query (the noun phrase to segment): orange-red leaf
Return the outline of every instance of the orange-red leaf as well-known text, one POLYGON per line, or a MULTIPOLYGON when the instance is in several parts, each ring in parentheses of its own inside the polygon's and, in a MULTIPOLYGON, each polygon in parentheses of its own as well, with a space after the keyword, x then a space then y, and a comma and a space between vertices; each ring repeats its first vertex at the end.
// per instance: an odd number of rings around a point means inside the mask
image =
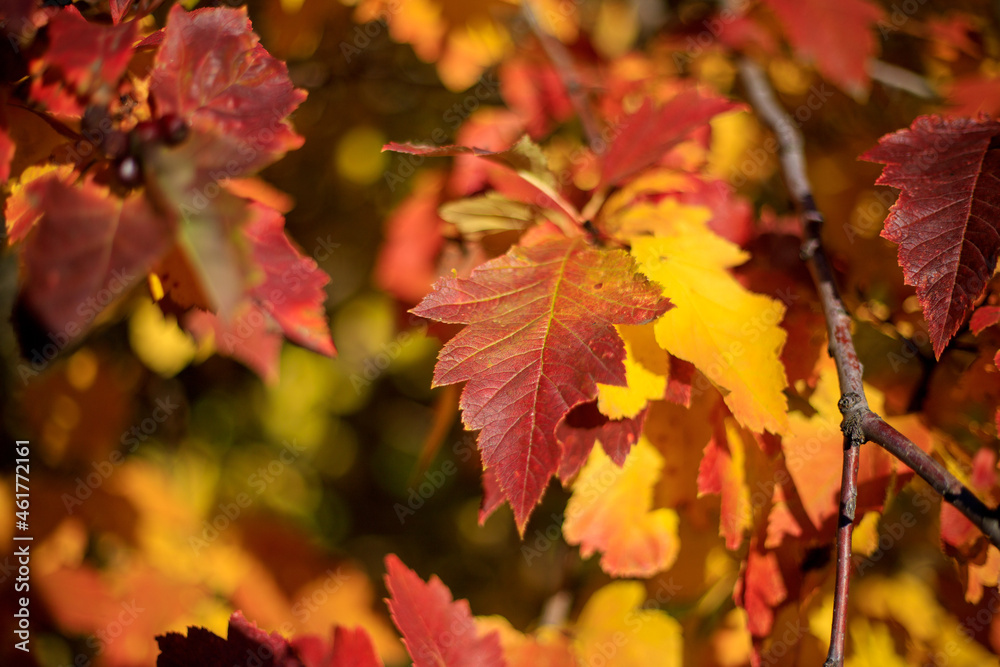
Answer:
POLYGON ((294 247, 284 231, 284 217, 276 211, 260 204, 251 204, 252 216, 242 230, 250 245, 252 257, 264 275, 263 280, 251 289, 250 295, 254 302, 273 317, 289 340, 321 354, 331 356, 335 353, 323 306, 326 296, 324 288, 330 279, 312 259, 305 257, 294 247))
POLYGON ((573 406, 597 398, 597 384, 625 385, 624 346, 614 324, 643 324, 662 314, 670 306, 655 287, 636 274, 633 262, 623 251, 594 249, 581 239, 548 236, 529 246, 515 246, 508 253, 477 268, 468 279, 445 278, 412 312, 439 321, 468 325, 442 348, 434 374, 435 386, 467 381, 460 403, 466 427, 480 430, 479 445, 485 467, 493 470, 522 530, 563 455, 555 434, 558 423, 573 406))
POLYGON ((394 622, 399 630, 415 667, 462 667, 474 665, 485 667, 501 667, 505 665, 501 648, 499 634, 495 631, 480 635, 466 600, 454 601, 448 588, 435 576, 425 583, 396 556, 391 554, 386 557, 386 585, 391 597, 386 601, 394 622))
POLYGON ((604 156, 601 178, 601 186, 616 185, 630 176, 661 159, 669 149, 684 139, 694 130, 706 124, 717 114, 734 109, 739 105, 722 98, 705 95, 693 88, 684 91, 657 109, 648 98, 638 111, 624 119, 617 135, 604 156))
POLYGON ((31 96, 55 114, 79 116, 88 104, 107 104, 113 99, 118 83, 131 60, 136 33, 136 24, 131 22, 123 25, 111 26, 88 22, 74 7, 62 11, 51 18, 48 25, 48 47, 43 56, 32 63, 33 78, 31 86, 31 96))
POLYGON ((921 116, 910 127, 882 137, 878 146, 862 154, 862 159, 887 165, 876 183, 902 189, 886 221, 882 237, 899 244, 899 259, 907 284, 915 286, 927 322, 935 353, 939 358, 950 339, 964 323, 993 273, 1000 250, 1000 153, 996 143, 1000 130, 999 121, 921 116))
POLYGON ((836 85, 849 92, 863 91, 868 88, 869 80, 866 70, 866 61, 875 55, 876 43, 871 26, 884 15, 880 8, 865 0, 844 0, 834 3, 823 0, 764 0, 777 16, 797 53, 815 62, 821 74, 836 85))
POLYGON ((383 663, 377 654, 370 635, 363 627, 357 627, 350 629, 339 625, 334 628, 332 646, 317 635, 296 636, 291 643, 296 650, 303 667, 383 667, 383 663))

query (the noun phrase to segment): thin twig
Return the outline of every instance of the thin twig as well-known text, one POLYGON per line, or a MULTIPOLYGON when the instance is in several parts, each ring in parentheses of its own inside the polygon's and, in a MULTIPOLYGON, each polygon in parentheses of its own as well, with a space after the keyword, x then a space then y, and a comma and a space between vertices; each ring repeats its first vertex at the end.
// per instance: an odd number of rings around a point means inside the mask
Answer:
POLYGON ((867 441, 877 443, 908 466, 981 530, 994 545, 1000 547, 1000 524, 996 510, 988 508, 954 476, 871 410, 866 401, 862 380, 862 367, 857 357, 851 334, 851 321, 838 294, 832 270, 821 240, 823 217, 816 207, 806 173, 803 140, 797 127, 778 102, 762 70, 753 62, 745 58, 740 63, 741 76, 754 109, 773 129, 778 139, 783 170, 788 187, 804 219, 804 237, 801 252, 815 283, 827 323, 830 353, 836 361, 841 393, 840 408, 843 415, 844 460, 837 539, 837 559, 834 610, 830 647, 824 667, 834 667, 843 665, 848 592, 851 560, 851 539, 856 506, 858 464, 860 445, 867 441))
POLYGON ((531 1, 524 1, 522 5, 522 13, 556 70, 565 87, 576 114, 580 121, 589 146, 596 153, 600 153, 605 147, 600 135, 600 130, 591 108, 586 89, 582 84, 565 45, 541 26, 531 6, 531 1))

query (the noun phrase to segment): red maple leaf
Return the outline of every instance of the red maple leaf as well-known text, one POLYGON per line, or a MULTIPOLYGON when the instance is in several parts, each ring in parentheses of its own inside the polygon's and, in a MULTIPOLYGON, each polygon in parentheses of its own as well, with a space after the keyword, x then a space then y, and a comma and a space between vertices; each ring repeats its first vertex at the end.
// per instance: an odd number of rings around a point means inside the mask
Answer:
POLYGON ((823 0, 764 0, 766 4, 775 12, 792 46, 798 54, 814 61, 820 73, 831 82, 851 93, 867 90, 869 83, 866 67, 867 60, 876 54, 876 41, 871 28, 883 15, 883 10, 865 0, 844 0, 834 3, 823 0))
POLYGON ((927 321, 935 353, 939 358, 949 340, 964 323, 995 269, 1000 248, 1000 153, 995 143, 1000 132, 1000 121, 961 118, 947 119, 937 116, 921 116, 910 127, 882 137, 878 146, 861 155, 862 159, 887 165, 876 183, 902 189, 886 220, 882 237, 899 244, 899 259, 907 284, 915 286, 927 321))
POLYGON ((444 322, 469 325, 452 338, 440 352, 434 375, 435 386, 468 381, 460 401, 466 427, 480 430, 479 445, 485 467, 493 469, 521 530, 561 461, 562 451, 555 434, 557 425, 570 408, 597 397, 597 383, 625 386, 624 346, 613 325, 649 323, 670 307, 657 288, 636 274, 631 258, 622 251, 593 249, 582 240, 550 235, 537 235, 531 245, 515 246, 508 253, 477 268, 468 279, 450 278, 437 282, 433 291, 412 311, 417 315, 444 322))
POLYGON ((448 588, 435 576, 425 583, 396 556, 390 553, 385 560, 387 572, 385 579, 390 598, 386 600, 395 624, 402 634, 403 639, 415 667, 459 667, 467 665, 482 667, 501 667, 505 665, 499 635, 496 631, 480 636, 467 600, 454 601, 448 588))
POLYGON ((286 152, 301 146, 303 140, 285 118, 307 97, 305 91, 294 88, 283 62, 271 56, 259 43, 244 9, 208 8, 188 12, 176 4, 168 16, 162 45, 157 53, 149 87, 160 115, 175 114, 191 124, 194 129, 224 135, 239 143, 240 157, 228 177, 235 177, 275 161, 286 152))
POLYGON ((638 111, 624 119, 604 157, 601 178, 601 186, 614 186, 637 172, 661 159, 671 147, 682 141, 694 130, 704 125, 717 114, 737 108, 738 104, 722 98, 704 94, 693 88, 682 92, 657 109, 648 98, 638 111))

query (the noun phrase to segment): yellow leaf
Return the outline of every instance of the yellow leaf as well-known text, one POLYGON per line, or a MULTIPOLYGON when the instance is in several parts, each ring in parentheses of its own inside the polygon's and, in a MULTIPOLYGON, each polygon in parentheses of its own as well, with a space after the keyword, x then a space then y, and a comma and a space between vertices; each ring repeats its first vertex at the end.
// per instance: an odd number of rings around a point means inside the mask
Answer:
POLYGON ((679 549, 677 512, 667 508, 652 510, 653 490, 663 466, 663 458, 644 436, 631 451, 623 467, 616 466, 600 447, 595 447, 573 486, 573 493, 567 505, 563 532, 568 544, 581 545, 581 556, 588 557, 596 551, 602 551, 601 566, 604 571, 615 576, 647 577, 669 568, 676 558, 679 549))
POLYGON ((745 111, 735 111, 718 115, 710 121, 712 129, 712 140, 708 160, 707 173, 738 183, 740 178, 745 179, 760 180, 770 175, 775 161, 773 155, 760 147, 761 139, 761 129, 754 116, 745 111))
POLYGON ((636 581, 610 583, 596 592, 587 603, 576 624, 576 639, 574 643, 580 665, 606 665, 610 667, 674 667, 682 664, 682 634, 680 624, 667 614, 657 609, 639 609, 646 597, 644 586, 636 581))
POLYGON ((854 652, 845 660, 845 667, 906 667, 907 661, 896 653, 892 637, 887 627, 880 623, 869 623, 865 618, 858 618, 851 621, 850 632, 854 652))
MULTIPOLYGON (((908 664, 942 664, 941 660, 946 657, 947 665, 955 667, 973 667, 979 665, 996 664, 996 657, 968 635, 967 630, 955 617, 938 602, 936 592, 926 580, 922 569, 915 573, 905 572, 890 578, 879 576, 863 577, 851 591, 852 603, 859 614, 902 627, 909 636, 908 642, 908 664)), ((885 662, 859 662, 857 665, 876 664, 897 664, 885 662)))
POLYGON ((633 344, 626 333, 618 327, 625 343, 626 357, 625 362, 627 386, 620 387, 598 383, 598 408, 601 413, 613 419, 621 419, 634 417, 652 400, 662 399, 666 391, 667 377, 650 371, 638 361, 633 350, 633 344))
POLYGON ((129 322, 129 338, 132 349, 147 367, 164 377, 172 377, 187 366, 195 358, 198 348, 191 336, 179 328, 175 318, 164 316, 158 307, 150 301, 144 301, 134 311, 129 322))
MULTIPOLYGON (((780 356, 787 334, 778 325, 786 312, 783 304, 769 297, 753 293, 742 287, 727 270, 746 261, 748 255, 737 246, 711 232, 704 222, 681 216, 660 225, 657 237, 635 237, 631 250, 644 274, 661 285, 675 307, 663 315, 655 324, 656 341, 670 353, 692 363, 724 392, 726 404, 742 425, 756 432, 768 430, 779 434, 787 428, 787 400, 783 393, 787 383, 780 356)), ((676 205, 666 212, 657 205, 642 204, 629 210, 623 217, 662 218, 662 214, 676 211, 676 205)))

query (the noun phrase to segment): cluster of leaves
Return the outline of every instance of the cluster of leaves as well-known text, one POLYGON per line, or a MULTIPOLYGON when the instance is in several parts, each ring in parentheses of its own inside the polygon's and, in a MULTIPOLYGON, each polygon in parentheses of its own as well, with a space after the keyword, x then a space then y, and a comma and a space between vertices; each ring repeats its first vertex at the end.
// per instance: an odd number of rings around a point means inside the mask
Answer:
POLYGON ((306 96, 289 81, 286 66, 261 47, 243 9, 206 8, 189 12, 179 6, 172 7, 161 30, 148 19, 153 3, 112 2, 109 17, 94 6, 85 17, 76 7, 11 9, 5 25, 32 27, 9 36, 30 84, 4 90, 5 113, 0 122, 0 173, 11 182, 5 210, 7 242, 19 248, 21 269, 18 305, 22 350, 37 366, 21 366, 22 382, 30 378, 54 353, 78 341, 96 322, 111 319, 115 305, 144 285, 161 310, 206 344, 245 363, 266 378, 275 379, 281 337, 324 355, 334 354, 323 307, 327 277, 310 258, 303 257, 285 233, 280 200, 253 175, 302 143, 287 118, 306 96))
MULTIPOLYGON (((506 665, 530 665, 571 666, 608 658, 608 645, 617 664, 641 664, 664 660, 675 665, 681 658, 680 628, 676 621, 658 610, 643 608, 644 590, 637 582, 614 582, 595 592, 572 628, 544 627, 530 634, 520 633, 501 617, 473 617, 466 600, 454 600, 450 591, 436 576, 425 582, 392 554, 387 557, 385 583, 390 595, 386 602, 415 667, 434 667, 442 665, 481 665, 485 667, 502 667, 506 665), (626 631, 640 636, 625 646, 616 638, 626 631)), ((299 636, 290 641, 275 633, 263 632, 237 612, 230 620, 227 640, 200 628, 190 627, 186 636, 173 633, 158 638, 161 650, 158 667, 229 664, 256 657, 262 665, 277 667, 381 667, 384 663, 377 655, 369 635, 361 628, 334 627, 330 643, 314 635, 299 636)))
MULTIPOLYGON (((429 277, 445 274, 411 312, 449 325, 434 374, 435 386, 465 382, 460 402, 464 426, 476 431, 485 469, 481 522, 506 501, 522 534, 553 476, 571 490, 562 535, 585 556, 600 552, 602 570, 617 577, 657 577, 698 552, 684 549, 684 525, 704 525, 705 497, 718 496, 719 534, 738 564, 731 597, 744 612, 755 661, 772 660, 787 648, 776 633, 778 618, 795 616, 818 628, 828 619, 832 568, 826 556, 837 522, 842 442, 836 369, 824 356, 826 328, 810 280, 786 250, 802 242, 797 222, 759 214, 733 185, 737 169, 718 169, 737 132, 754 125, 746 111, 674 72, 653 46, 615 61, 582 55, 570 73, 536 46, 508 58, 500 68, 500 90, 510 110, 473 115, 457 133, 458 146, 386 145, 387 150, 426 157, 455 156, 450 175, 422 181, 391 221, 380 270, 381 285, 410 300, 427 290, 429 277), (601 134, 580 137, 568 123, 575 111, 601 134), (575 100, 564 81, 602 82, 575 100), (403 248, 417 234, 444 236, 443 243, 403 248), (441 248, 458 243, 466 255, 459 264, 441 248), (393 269, 403 254, 409 257, 407 276, 393 269)), ((990 417, 982 437, 962 447, 945 435, 942 422, 915 414, 897 414, 888 421, 928 453, 932 452, 989 502, 998 498, 996 436, 1000 423, 995 387, 998 363, 996 269, 999 246, 996 120, 923 115, 859 157, 887 165, 877 183, 902 190, 881 235, 896 244, 906 285, 914 286, 934 356, 949 367, 966 354, 948 346, 960 332, 977 353, 960 383, 990 417)), ((779 59, 773 16, 798 56, 815 59, 820 75, 857 97, 872 89, 867 63, 875 54, 874 30, 889 18, 879 8, 861 0, 845 4, 767 2, 738 17, 730 9, 711 17, 714 66, 731 72, 716 89, 729 93, 737 50, 779 59)), ((857 515, 867 515, 855 549, 856 557, 879 556, 880 514, 923 490, 907 467, 871 445, 862 450, 857 515)), ((939 540, 958 566, 967 604, 983 604, 1000 575, 1000 552, 949 506, 944 506, 939 540)), ((856 660, 870 660, 886 651, 887 617, 902 625, 912 659, 933 654, 942 637, 921 637, 903 616, 887 611, 876 620, 856 622, 856 660)), ((886 411, 882 391, 871 385, 868 399, 876 413, 886 411)), ((963 642, 970 665, 983 656, 981 644, 963 642)))

